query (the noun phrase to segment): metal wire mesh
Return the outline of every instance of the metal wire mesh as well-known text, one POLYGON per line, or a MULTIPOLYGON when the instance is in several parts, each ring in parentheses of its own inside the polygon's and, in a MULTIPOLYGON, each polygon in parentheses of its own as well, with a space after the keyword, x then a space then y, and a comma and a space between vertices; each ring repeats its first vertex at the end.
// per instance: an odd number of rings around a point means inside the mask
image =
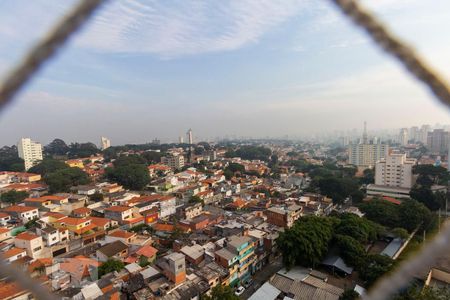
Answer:
MULTIPOLYGON (((372 13, 362 8, 360 4, 353 0, 330 0, 356 25, 364 30, 375 43, 387 53, 393 56, 414 76, 428 87, 440 102, 450 106, 450 86, 404 42, 393 35, 372 13)), ((24 58, 6 77, 0 84, 0 111, 12 100, 14 96, 33 76, 44 63, 52 57, 71 35, 83 26, 93 13, 105 0, 81 0, 36 46, 32 48, 24 58)), ((406 261, 394 272, 384 277, 380 281, 365 298, 372 300, 384 300, 408 283, 417 272, 429 267, 440 254, 447 250, 450 242, 450 226, 446 226, 444 230, 430 243, 424 247, 420 253, 411 259, 406 261)), ((33 280, 21 271, 8 264, 0 258, 0 274, 15 280, 24 288, 30 291, 39 299, 55 299, 56 297, 43 288, 39 282, 33 280)))

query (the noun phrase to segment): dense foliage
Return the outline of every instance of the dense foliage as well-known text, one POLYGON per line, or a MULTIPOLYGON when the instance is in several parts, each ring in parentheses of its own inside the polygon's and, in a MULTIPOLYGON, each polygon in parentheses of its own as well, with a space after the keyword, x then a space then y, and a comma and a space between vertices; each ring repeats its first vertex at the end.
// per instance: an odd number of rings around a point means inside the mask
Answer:
POLYGON ((19 191, 11 190, 12 191, 5 192, 0 195, 0 199, 2 203, 3 202, 13 204, 20 202, 26 198, 28 197, 28 193, 23 191, 19 191))
POLYGON ((318 264, 327 253, 329 244, 333 236, 334 219, 332 218, 310 216, 306 216, 297 221, 292 228, 286 230, 280 234, 276 241, 279 248, 283 256, 283 261, 286 267, 290 268, 295 265, 300 264, 309 267, 313 267, 318 264))
POLYGON ((114 167, 106 168, 106 177, 110 180, 118 183, 124 186, 125 188, 135 190, 140 190, 144 189, 149 182, 150 178, 146 164, 146 160, 141 157, 136 155, 132 155, 128 156, 122 156, 118 158, 114 161, 114 167))
POLYGON ((383 200, 375 199, 369 202, 363 203, 358 207, 365 213, 365 217, 372 221, 391 228, 400 227, 405 229, 410 232, 422 224, 422 228, 428 228, 433 221, 433 217, 430 211, 422 204, 414 200, 403 200, 399 206, 383 200))
POLYGON ((24 171, 24 163, 23 159, 19 158, 18 153, 17 147, 15 146, 7 147, 9 146, 5 146, 1 148, 0 149, 0 171, 16 171, 20 172, 24 171))
POLYGON ((86 173, 80 169, 75 167, 70 167, 62 161, 50 158, 46 158, 34 167, 30 168, 29 172, 41 174, 45 183, 49 186, 49 190, 51 193, 62 192, 68 192, 71 186, 81 185, 89 183, 90 179, 86 173))
POLYGON ((219 284, 212 288, 211 295, 202 295, 201 298, 203 300, 239 300, 240 298, 234 294, 234 293, 231 287, 219 284))
POLYGON ((44 152, 49 155, 54 156, 52 155, 61 156, 66 155, 69 151, 70 149, 68 145, 61 139, 54 139, 54 140, 44 147, 44 152))
POLYGON ((90 157, 91 155, 95 155, 99 153, 100 153, 100 151, 95 144, 88 142, 86 143, 74 143, 70 144, 69 149, 70 147, 68 154, 69 158, 81 158, 90 157))
POLYGON ((109 259, 101 265, 98 269, 98 277, 100 278, 104 275, 114 271, 118 271, 122 270, 125 266, 123 262, 118 260, 113 259, 109 259))
POLYGON ((224 155, 228 158, 239 157, 243 159, 250 160, 258 160, 269 161, 269 160, 271 156, 271 150, 267 148, 260 146, 254 146, 248 145, 250 146, 242 146, 239 148, 235 150, 230 150, 224 155))

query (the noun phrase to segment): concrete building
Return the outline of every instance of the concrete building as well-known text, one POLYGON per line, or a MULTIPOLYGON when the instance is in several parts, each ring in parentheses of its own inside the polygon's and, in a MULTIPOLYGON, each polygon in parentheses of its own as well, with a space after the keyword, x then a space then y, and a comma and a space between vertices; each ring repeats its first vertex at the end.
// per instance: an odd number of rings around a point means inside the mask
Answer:
POLYGON ((416 142, 420 141, 419 138, 419 133, 420 131, 418 127, 416 126, 414 126, 409 129, 409 140, 413 140, 411 141, 416 142))
POLYGON ((447 154, 449 145, 449 132, 448 132, 443 129, 436 129, 431 132, 428 133, 427 140, 427 148, 434 154, 447 154))
POLYGON ((157 263, 162 270, 164 275, 171 281, 176 284, 180 284, 186 280, 186 272, 185 259, 185 255, 180 253, 174 252, 162 258, 162 260, 157 263))
POLYGON ((428 134, 428 133, 430 130, 430 126, 428 125, 422 125, 419 131, 418 136, 418 141, 422 143, 423 144, 427 144, 428 134))
POLYGON ((402 146, 406 146, 408 143, 408 137, 409 139, 408 133, 408 129, 406 128, 402 128, 400 129, 399 138, 399 142, 402 146))
POLYGON ((369 168, 374 166, 376 162, 386 157, 388 153, 389 147, 387 144, 375 143, 361 143, 357 144, 350 144, 348 147, 349 160, 349 164, 356 165, 354 166, 360 167, 369 168))
POLYGON ((24 232, 17 235, 14 240, 15 247, 19 248, 24 249, 29 257, 34 258, 39 258, 44 248, 43 240, 42 237, 28 232, 24 232))
POLYGON ((187 140, 190 146, 191 145, 193 144, 193 134, 192 129, 189 129, 187 132, 187 140))
POLYGON ((111 142, 108 138, 104 137, 101 137, 101 150, 104 150, 110 147, 111 147, 111 142))
POLYGON ((161 159, 161 163, 168 166, 174 170, 181 169, 185 164, 184 156, 180 154, 173 154, 175 155, 170 155, 162 157, 161 159))
POLYGON ((382 144, 379 140, 375 138, 371 140, 368 139, 366 124, 364 121, 364 130, 362 138, 358 143, 352 143, 348 145, 349 164, 355 165, 355 166, 363 168, 370 168, 374 166, 376 162, 383 158, 385 158, 389 150, 389 146, 386 144, 382 144))
POLYGON ((267 217, 267 222, 274 225, 285 228, 289 228, 293 226, 294 222, 300 218, 303 210, 301 206, 297 205, 292 205, 286 208, 282 208, 272 207, 266 210, 265 213, 267 217))
POLYGON ((43 159, 42 150, 42 146, 40 143, 33 141, 29 138, 22 138, 18 143, 17 147, 18 147, 18 156, 24 160, 25 170, 29 169, 38 163, 43 159))
POLYGON ((375 184, 379 185, 395 187, 410 188, 414 185, 414 178, 412 172, 412 167, 416 164, 416 160, 411 158, 407 158, 406 154, 398 153, 391 153, 384 159, 382 159, 376 163, 375 172, 375 184))

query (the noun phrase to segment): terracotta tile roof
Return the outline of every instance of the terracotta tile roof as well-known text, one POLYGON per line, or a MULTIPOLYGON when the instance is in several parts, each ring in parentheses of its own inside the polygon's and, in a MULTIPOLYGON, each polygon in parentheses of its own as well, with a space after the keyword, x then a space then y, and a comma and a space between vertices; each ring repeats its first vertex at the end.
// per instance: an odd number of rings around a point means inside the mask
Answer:
POLYGON ((51 217, 57 219, 61 219, 67 217, 66 215, 60 213, 54 212, 48 212, 43 215, 45 217, 51 217))
POLYGON ((86 207, 81 207, 76 209, 75 209, 71 212, 74 214, 87 214, 91 212, 91 209, 90 209, 86 207))
POLYGON ((44 266, 49 266, 53 264, 53 259, 51 258, 40 258, 42 259, 38 259, 30 264, 28 267, 28 272, 30 272, 30 273, 35 271, 35 269, 44 266))
POLYGON ((136 235, 137 234, 129 232, 122 230, 117 230, 108 234, 108 236, 122 238, 128 238, 132 237, 136 235))
POLYGON ((89 221, 89 219, 87 218, 81 218, 65 217, 65 218, 58 220, 54 223, 63 223, 69 225, 77 225, 82 224, 89 221))
POLYGON ((172 232, 174 230, 174 226, 170 224, 164 224, 158 223, 154 225, 153 226, 154 230, 157 231, 172 232))
POLYGON ((11 299, 16 297, 14 296, 18 296, 26 293, 26 290, 21 287, 18 283, 14 282, 8 282, 2 281, 4 282, 0 282, 0 299, 11 299))
POLYGON ((95 224, 91 224, 89 225, 84 227, 80 229, 73 230, 71 231, 79 235, 84 233, 97 227, 95 224))
POLYGON ((111 206, 113 207, 106 208, 105 211, 120 212, 124 212, 131 209, 130 207, 122 206, 111 206))
POLYGON ((45 199, 41 198, 27 198, 23 200, 25 201, 24 202, 40 203, 42 203, 50 201, 50 200, 45 199))
POLYGON ((35 239, 40 237, 36 235, 28 232, 24 232, 19 234, 15 237, 15 239, 26 240, 30 241, 35 239))
POLYGON ((391 197, 385 196, 382 197, 382 198, 387 201, 394 204, 399 205, 403 202, 402 201, 391 197))
POLYGON ((129 264, 134 263, 138 261, 138 257, 134 256, 128 256, 128 257, 124 259, 124 262, 129 264))
POLYGON ((10 232, 10 229, 2 227, 0 227, 0 234, 4 234, 5 233, 10 232))
POLYGON ((3 213, 5 212, 0 212, 0 218, 4 218, 9 217, 9 214, 3 213))
POLYGON ((11 184, 5 187, 8 189, 21 190, 29 190, 38 188, 42 188, 46 187, 42 184, 32 183, 24 184, 18 183, 14 183, 16 184, 11 184))
POLYGON ((55 201, 59 201, 67 199, 67 197, 58 196, 54 195, 46 195, 48 196, 43 196, 40 198, 44 199, 52 201, 52 200, 55 201))
POLYGON ((109 223, 110 223, 111 220, 107 218, 97 217, 90 217, 87 219, 90 219, 92 224, 97 225, 95 226, 103 227, 109 223))
POLYGON ((12 257, 21 253, 25 253, 26 252, 25 249, 23 249, 14 247, 2 253, 2 256, 7 259, 8 258, 12 257))
POLYGON ((136 253, 136 254, 145 256, 146 257, 152 257, 157 254, 158 250, 155 248, 149 245, 148 245, 141 247, 136 253))
POLYGON ((33 211, 31 210, 36 210, 38 209, 34 207, 24 206, 12 205, 14 206, 10 206, 4 209, 4 211, 9 212, 20 212, 18 213, 33 211))

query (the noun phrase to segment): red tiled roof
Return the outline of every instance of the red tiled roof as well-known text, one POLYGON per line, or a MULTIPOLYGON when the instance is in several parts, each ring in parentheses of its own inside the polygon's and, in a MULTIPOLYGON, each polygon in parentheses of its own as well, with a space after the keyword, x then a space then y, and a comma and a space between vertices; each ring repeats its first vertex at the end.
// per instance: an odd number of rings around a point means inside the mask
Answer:
POLYGON ((18 283, 14 282, 8 282, 2 281, 4 282, 0 282, 0 299, 11 299, 15 296, 21 295, 26 293, 26 290, 21 287, 18 283))
POLYGON ((91 217, 87 218, 90 219, 92 224, 96 225, 97 226, 103 227, 107 224, 110 223, 110 219, 99 217, 91 217))
POLYGON ((12 257, 21 253, 26 252, 25 249, 23 249, 14 247, 10 249, 9 250, 2 253, 2 256, 7 259, 8 258, 12 257))
POLYGON ((106 208, 105 211, 119 212, 123 212, 131 209, 130 207, 122 206, 111 206, 113 207, 106 208))
POLYGON ((157 249, 149 245, 148 245, 141 247, 136 253, 136 254, 145 256, 146 257, 153 257, 158 251, 157 249))
POLYGON ((391 197, 385 196, 383 196, 383 199, 389 202, 394 204, 399 205, 403 202, 402 201, 391 197))
POLYGON ((29 240, 27 241, 33 240, 39 237, 39 236, 36 235, 28 232, 24 232, 19 234, 14 238, 16 239, 25 240, 29 240))
POLYGON ((116 231, 109 233, 108 236, 122 238, 129 238, 134 236, 135 235, 137 234, 129 232, 122 230, 116 230, 116 231))
POLYGON ((10 231, 10 229, 2 227, 0 227, 0 234, 2 234, 6 233, 10 231))
POLYGON ((10 206, 4 209, 4 211, 9 212, 28 212, 33 210, 37 210, 38 209, 34 207, 24 206, 12 205, 14 206, 10 206))
POLYGON ((77 225, 82 224, 90 220, 86 218, 79 218, 67 217, 56 221, 55 223, 62 223, 70 225, 77 225))
POLYGON ((75 209, 71 212, 74 214, 86 214, 91 212, 91 209, 90 209, 86 207, 81 207, 76 209, 75 209))

